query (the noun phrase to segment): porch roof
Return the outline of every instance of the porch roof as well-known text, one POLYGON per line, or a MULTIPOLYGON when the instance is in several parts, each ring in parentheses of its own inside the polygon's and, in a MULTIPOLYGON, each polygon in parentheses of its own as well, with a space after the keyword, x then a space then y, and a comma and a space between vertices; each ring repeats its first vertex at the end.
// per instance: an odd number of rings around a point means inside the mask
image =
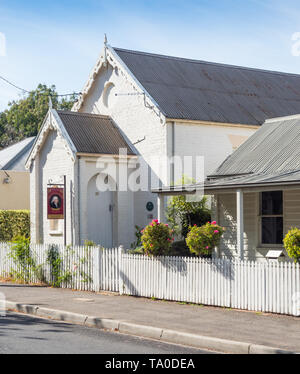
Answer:
POLYGON ((155 189, 151 192, 168 195, 175 194, 192 194, 202 190, 205 192, 216 190, 244 188, 259 187, 271 187, 287 185, 300 185, 300 170, 282 173, 264 174, 258 174, 250 173, 246 175, 233 176, 224 178, 220 178, 207 180, 203 183, 188 185, 167 186, 155 189))

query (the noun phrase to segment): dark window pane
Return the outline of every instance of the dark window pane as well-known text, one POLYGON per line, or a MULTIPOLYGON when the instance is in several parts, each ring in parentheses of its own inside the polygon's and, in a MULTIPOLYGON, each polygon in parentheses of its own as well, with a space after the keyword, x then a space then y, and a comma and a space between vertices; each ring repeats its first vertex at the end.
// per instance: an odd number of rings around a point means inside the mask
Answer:
POLYGON ((282 200, 282 191, 271 191, 267 192, 262 192, 262 196, 261 213, 263 215, 278 215, 282 214, 283 209, 282 200))
POLYGON ((263 217, 262 220, 262 243, 265 244, 282 244, 283 240, 283 218, 281 217, 263 217))

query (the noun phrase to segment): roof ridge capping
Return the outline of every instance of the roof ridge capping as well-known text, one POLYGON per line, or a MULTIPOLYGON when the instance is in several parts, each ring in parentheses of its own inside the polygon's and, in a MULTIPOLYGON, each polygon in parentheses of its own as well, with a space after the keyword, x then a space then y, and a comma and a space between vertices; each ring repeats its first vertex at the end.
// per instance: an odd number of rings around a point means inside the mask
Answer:
POLYGON ((268 119, 266 119, 264 123, 266 124, 269 123, 273 123, 282 121, 286 121, 298 119, 300 120, 300 114, 297 114, 293 115, 280 117, 276 117, 268 119))
POLYGON ((197 59, 166 55, 157 53, 156 53, 132 50, 112 46, 111 48, 117 52, 118 51, 130 53, 134 54, 138 54, 157 57, 166 59, 181 60, 179 61, 194 63, 211 65, 220 66, 227 68, 241 69, 253 71, 258 71, 264 73, 276 74, 281 75, 287 75, 299 77, 300 74, 288 72, 284 72, 277 70, 264 69, 260 68, 245 66, 225 63, 219 62, 215 62, 197 59))

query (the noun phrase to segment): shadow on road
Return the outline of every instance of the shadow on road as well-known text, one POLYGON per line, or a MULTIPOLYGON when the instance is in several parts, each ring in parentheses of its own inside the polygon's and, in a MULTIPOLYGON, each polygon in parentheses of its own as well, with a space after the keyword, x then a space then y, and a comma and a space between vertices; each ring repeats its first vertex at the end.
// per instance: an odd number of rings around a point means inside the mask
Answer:
MULTIPOLYGON (((31 326, 38 327, 42 333, 45 332, 65 333, 70 331, 72 328, 72 326, 61 322, 56 322, 52 320, 46 320, 32 317, 19 314, 15 314, 8 312, 5 317, 0 317, 0 336, 4 336, 8 334, 12 331, 22 330, 22 326, 27 326, 25 327, 31 326)), ((28 339, 34 339, 31 337, 22 337, 28 339)), ((38 339, 43 339, 42 337, 38 339)))

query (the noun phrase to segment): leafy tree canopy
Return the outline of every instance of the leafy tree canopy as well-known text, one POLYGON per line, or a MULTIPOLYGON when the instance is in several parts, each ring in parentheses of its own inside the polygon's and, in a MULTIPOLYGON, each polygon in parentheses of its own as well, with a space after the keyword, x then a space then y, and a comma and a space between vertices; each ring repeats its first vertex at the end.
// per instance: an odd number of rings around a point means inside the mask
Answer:
POLYGON ((8 105, 8 109, 0 113, 0 149, 25 138, 37 135, 49 108, 49 97, 51 97, 54 109, 71 109, 76 99, 76 93, 66 97, 59 97, 56 91, 56 87, 53 85, 49 87, 40 83, 37 88, 18 100, 10 102, 8 105))
MULTIPOLYGON (((207 206, 207 197, 203 196, 199 201, 188 201, 186 195, 179 195, 173 197, 169 199, 166 211, 166 217, 171 227, 178 236, 181 235, 186 238, 189 230, 189 227, 194 225, 201 226, 203 225, 211 219, 211 214, 210 210, 207 206)), ((196 181, 186 176, 183 176, 181 181, 176 184, 186 185, 194 183, 196 181)))

